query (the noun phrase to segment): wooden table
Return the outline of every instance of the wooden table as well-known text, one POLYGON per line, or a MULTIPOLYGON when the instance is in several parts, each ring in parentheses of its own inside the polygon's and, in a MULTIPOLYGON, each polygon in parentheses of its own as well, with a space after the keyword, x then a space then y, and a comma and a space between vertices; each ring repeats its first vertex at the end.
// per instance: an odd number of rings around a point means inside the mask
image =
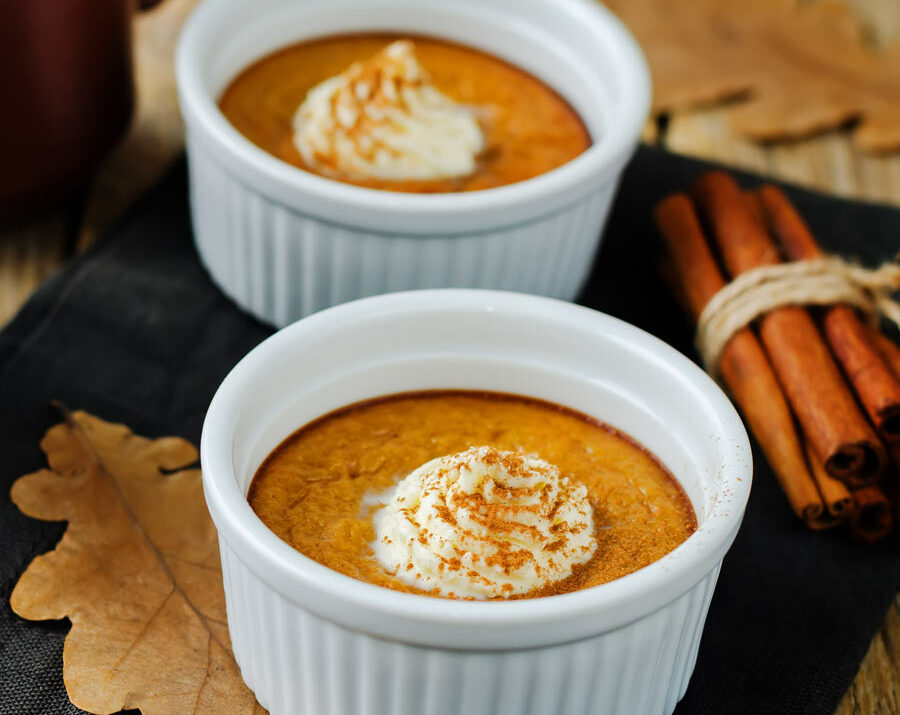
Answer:
MULTIPOLYGON (((106 163, 88 191, 67 205, 24 227, 0 235, 0 324, 4 324, 47 276, 88 245, 119 216, 140 193, 152 184, 183 147, 182 127, 175 96, 172 59, 178 29, 196 0, 167 0, 161 6, 135 20, 135 57, 138 97, 136 114, 130 133, 106 163)), ((812 139, 766 147, 732 136, 720 108, 672 116, 664 127, 648 125, 644 139, 677 152, 715 160, 835 194, 900 205, 900 155, 877 157, 856 152, 845 133, 831 132, 812 139)), ((899 596, 870 648, 856 678, 837 711, 838 715, 887 715, 900 712, 900 600, 899 596)), ((850 0, 870 20, 875 35, 900 31, 900 4, 863 0, 850 0)))

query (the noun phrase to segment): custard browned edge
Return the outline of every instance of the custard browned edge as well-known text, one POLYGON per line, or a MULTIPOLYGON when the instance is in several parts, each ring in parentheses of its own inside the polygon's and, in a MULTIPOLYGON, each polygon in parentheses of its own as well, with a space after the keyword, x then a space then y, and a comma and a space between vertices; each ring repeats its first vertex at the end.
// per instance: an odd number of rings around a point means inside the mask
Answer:
MULTIPOLYGON (((343 39, 364 38, 382 40, 386 45, 397 39, 409 39, 414 43, 418 39, 446 46, 459 48, 490 59, 530 78, 542 85, 547 92, 568 108, 582 130, 587 140, 587 144, 584 150, 570 161, 587 151, 595 144, 595 139, 580 113, 568 99, 561 94, 552 84, 530 71, 490 51, 469 45, 422 33, 379 32, 367 32, 361 31, 318 35, 287 44, 279 49, 266 53, 246 65, 229 79, 217 97, 216 104, 220 111, 224 97, 242 77, 259 64, 295 50, 299 46, 328 41, 339 41, 343 39)), ((369 187, 366 183, 326 176, 307 167, 301 167, 260 146, 261 149, 280 161, 299 169, 320 177, 355 186, 369 187)), ((499 188, 516 184, 525 179, 521 179, 491 188, 499 188)), ((458 193, 455 191, 422 192, 423 193, 458 193)), ((237 130, 249 141, 258 146, 254 140, 237 130)), ((484 154, 478 158, 479 167, 485 158, 484 154)), ((493 147, 486 147, 486 153, 493 151, 493 147)), ((560 164, 550 171, 558 169, 566 164, 560 164)), ((378 188, 377 190, 396 190, 389 188, 378 188)), ((546 171, 531 178, 549 173, 546 171)), ((412 193, 421 193, 413 189, 412 193)))
POLYGON ((361 31, 318 35, 290 43, 278 49, 262 55, 246 65, 229 79, 217 98, 216 103, 220 103, 222 98, 232 85, 253 67, 262 62, 286 53, 301 45, 312 44, 321 41, 336 41, 361 37, 383 40, 386 45, 397 39, 409 39, 414 43, 418 39, 448 46, 460 48, 492 59, 516 72, 524 74, 538 82, 563 103, 570 108, 573 114, 577 118, 590 142, 589 147, 594 144, 594 139, 581 114, 559 91, 548 82, 532 72, 490 51, 459 42, 421 33, 387 32, 383 31, 371 32, 361 31))
MULTIPOLYGON (((353 403, 333 410, 296 429, 279 443, 262 462, 255 472, 246 496, 248 503, 252 501, 258 477, 272 460, 300 433, 328 420, 377 404, 399 399, 416 399, 447 396, 463 396, 498 401, 514 401, 530 403, 562 413, 587 422, 623 440, 644 454, 655 463, 676 488, 686 515, 690 516, 690 535, 697 531, 696 513, 683 487, 663 462, 651 451, 631 436, 598 419, 571 408, 538 398, 510 393, 476 390, 452 389, 435 389, 394 393, 353 403)), ((501 599, 488 599, 489 602, 538 598, 575 592, 583 588, 582 584, 592 562, 601 555, 596 554, 585 563, 574 567, 571 575, 564 579, 526 593, 501 599)), ((597 505, 591 497, 592 508, 597 509, 597 505)), ((436 595, 423 590, 422 595, 436 595)))

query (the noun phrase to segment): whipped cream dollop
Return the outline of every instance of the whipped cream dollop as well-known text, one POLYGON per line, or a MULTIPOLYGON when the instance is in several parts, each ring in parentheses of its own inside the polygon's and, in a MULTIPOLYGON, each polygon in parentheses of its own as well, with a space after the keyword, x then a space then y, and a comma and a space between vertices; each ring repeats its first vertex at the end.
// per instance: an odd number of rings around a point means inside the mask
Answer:
POLYGON ((432 85, 427 74, 415 58, 413 42, 402 40, 392 43, 368 60, 355 63, 344 72, 321 83, 309 91, 293 118, 294 142, 306 164, 323 174, 360 180, 433 180, 469 175, 475 170, 477 157, 484 147, 484 137, 475 115, 470 109, 456 103, 432 85))
POLYGON ((571 575, 574 567, 589 560, 597 548, 592 511, 585 486, 561 476, 557 467, 541 459, 519 452, 502 452, 490 447, 473 447, 463 452, 438 458, 419 467, 400 482, 386 505, 372 515, 376 527, 375 554, 381 565, 407 584, 446 596, 477 599, 515 596, 535 591, 571 575))

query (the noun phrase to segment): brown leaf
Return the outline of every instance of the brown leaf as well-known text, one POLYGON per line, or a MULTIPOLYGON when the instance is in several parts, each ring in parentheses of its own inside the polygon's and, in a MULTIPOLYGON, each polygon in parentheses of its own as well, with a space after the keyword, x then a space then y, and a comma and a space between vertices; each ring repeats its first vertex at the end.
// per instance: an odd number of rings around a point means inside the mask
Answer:
POLYGON ((900 150, 900 42, 880 51, 865 45, 860 24, 846 6, 824 1, 766 0, 736 3, 731 0, 693 0, 684 3, 667 0, 608 0, 608 5, 632 28, 647 54, 654 80, 654 111, 658 113, 735 100, 729 112, 734 129, 759 140, 797 138, 857 121, 852 137, 858 146, 869 151, 900 150))
POLYGON ((13 611, 30 620, 69 618, 73 624, 64 644, 63 675, 69 697, 76 706, 94 713, 110 713, 137 707, 146 715, 265 712, 244 684, 232 655, 225 619, 225 608, 216 534, 204 503, 199 469, 180 469, 197 461, 197 451, 188 441, 172 437, 151 440, 134 435, 126 426, 111 424, 77 411, 47 432, 41 444, 51 468, 19 478, 12 487, 12 499, 23 512, 38 519, 69 521, 68 529, 54 551, 35 558, 18 582, 10 598, 13 611))

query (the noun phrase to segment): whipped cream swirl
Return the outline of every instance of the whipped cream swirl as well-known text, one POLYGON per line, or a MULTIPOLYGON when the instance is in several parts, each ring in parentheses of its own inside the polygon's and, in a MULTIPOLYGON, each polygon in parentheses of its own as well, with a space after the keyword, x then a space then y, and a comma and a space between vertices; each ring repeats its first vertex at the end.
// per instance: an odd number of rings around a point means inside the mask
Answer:
POLYGON ((515 596, 535 591, 571 575, 573 567, 590 559, 597 547, 592 510, 585 487, 560 476, 558 468, 542 459, 518 452, 502 452, 490 447, 473 447, 463 452, 435 459, 419 467, 400 482, 388 503, 374 514, 376 537, 373 547, 377 559, 387 570, 406 583, 444 596, 479 599, 515 596))
POLYGON ((427 74, 417 61, 411 41, 400 40, 393 43, 367 61, 355 63, 344 72, 321 83, 309 91, 293 118, 294 142, 303 159, 312 169, 337 178, 396 180, 433 180, 469 175, 475 170, 477 157, 484 147, 484 136, 472 111, 458 104, 431 85, 427 74))

